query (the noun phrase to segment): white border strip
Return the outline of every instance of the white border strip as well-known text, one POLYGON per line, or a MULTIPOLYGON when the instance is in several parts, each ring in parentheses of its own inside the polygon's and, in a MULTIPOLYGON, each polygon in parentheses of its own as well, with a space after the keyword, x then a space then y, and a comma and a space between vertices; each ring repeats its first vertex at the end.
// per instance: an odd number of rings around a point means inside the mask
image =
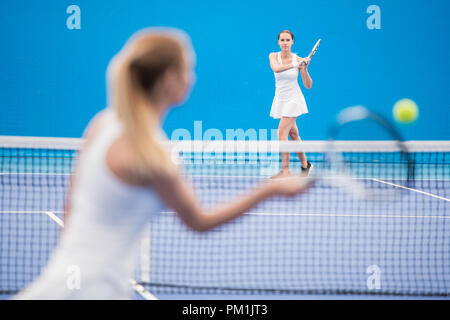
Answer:
MULTIPOLYGON (((262 152, 325 152, 329 150, 329 141, 304 141, 300 142, 292 141, 229 141, 222 140, 218 141, 192 141, 170 141, 170 147, 174 150, 180 152, 225 152, 239 152, 243 153, 262 152)), ((397 141, 343 141, 333 141, 333 147, 335 151, 342 152, 392 152, 401 151, 397 141)), ((445 152, 450 152, 450 141, 408 141, 404 143, 410 152, 426 152, 430 151, 445 152)))
MULTIPOLYGON (((0 214, 46 214, 48 215, 47 211, 27 211, 23 210, 25 211, 0 211, 0 214)), ((62 214, 65 212, 63 211, 53 211, 49 213, 56 214, 62 214)))
MULTIPOLYGON (((228 140, 205 141, 203 140, 192 140, 178 141, 172 140, 164 143, 171 148, 176 148, 176 151, 193 152, 213 152, 217 150, 233 152, 302 152, 325 152, 328 148, 328 141, 324 140, 303 141, 299 142, 293 141, 257 140, 238 141, 228 140)), ((83 146, 84 139, 80 138, 62 138, 40 137, 6 136, 0 136, 0 146, 4 147, 19 148, 40 148, 44 149, 48 148, 67 149, 79 149, 83 146)), ((368 141, 370 140, 337 140, 333 144, 336 151, 343 152, 368 152, 372 151, 387 152, 398 151, 399 149, 396 141, 382 140, 368 141)), ((442 152, 450 152, 450 140, 433 140, 427 141, 413 140, 404 142, 411 152, 429 152, 433 151, 442 152)))
POLYGON ((69 176, 73 174, 71 173, 48 173, 30 172, 0 172, 0 175, 25 175, 25 176, 29 175, 48 176, 69 176))
POLYGON ((62 138, 40 137, 9 136, 0 136, 0 146, 4 147, 19 148, 39 148, 46 149, 51 148, 72 150, 75 149, 80 149, 83 143, 84 143, 84 139, 78 138, 62 138))

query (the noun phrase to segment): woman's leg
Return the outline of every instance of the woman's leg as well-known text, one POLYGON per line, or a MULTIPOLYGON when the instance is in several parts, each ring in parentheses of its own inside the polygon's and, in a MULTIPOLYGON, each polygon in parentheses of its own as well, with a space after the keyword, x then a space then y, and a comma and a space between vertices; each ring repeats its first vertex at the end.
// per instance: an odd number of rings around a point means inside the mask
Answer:
MULTIPOLYGON (((280 120, 278 130, 278 137, 279 141, 287 141, 288 139, 289 133, 296 119, 295 117, 282 117, 280 120)), ((290 154, 288 153, 281 153, 282 166, 281 171, 279 174, 274 177, 276 177, 289 174, 289 160, 290 154)))
MULTIPOLYGON (((289 135, 292 141, 301 141, 301 137, 300 139, 298 128, 295 122, 294 123, 292 127, 289 132, 289 135)), ((301 163, 303 168, 307 168, 308 167, 308 163, 307 158, 304 152, 298 152, 297 155, 301 163)))
MULTIPOLYGON (((302 175, 307 176, 308 176, 311 169, 312 169, 313 165, 308 161, 304 152, 298 152, 297 155, 302 165, 301 172, 302 170, 302 175)), ((298 128, 295 122, 294 122, 293 126, 289 132, 289 135, 292 141, 301 141, 300 137, 299 136, 298 128)))

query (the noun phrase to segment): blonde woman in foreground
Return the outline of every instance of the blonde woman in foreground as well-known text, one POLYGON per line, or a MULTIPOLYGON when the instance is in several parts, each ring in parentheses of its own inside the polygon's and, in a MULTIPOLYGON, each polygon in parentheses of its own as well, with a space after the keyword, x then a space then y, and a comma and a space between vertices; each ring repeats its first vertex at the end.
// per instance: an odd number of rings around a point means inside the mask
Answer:
POLYGON ((169 29, 146 29, 133 36, 109 65, 108 70, 110 107, 101 112, 92 120, 85 133, 85 142, 74 174, 66 212, 66 225, 58 246, 40 277, 15 298, 22 299, 128 299, 133 297, 129 280, 133 275, 139 242, 149 218, 162 210, 164 206, 173 208, 185 224, 196 231, 206 231, 238 217, 261 201, 275 195, 291 196, 304 192, 308 186, 307 180, 292 177, 268 182, 239 199, 206 215, 192 193, 190 187, 183 179, 169 152, 163 146, 164 138, 161 121, 166 111, 175 105, 181 104, 188 96, 193 80, 194 53, 188 37, 180 31, 169 29), (79 286, 75 289, 69 283, 72 270, 79 272, 79 286))

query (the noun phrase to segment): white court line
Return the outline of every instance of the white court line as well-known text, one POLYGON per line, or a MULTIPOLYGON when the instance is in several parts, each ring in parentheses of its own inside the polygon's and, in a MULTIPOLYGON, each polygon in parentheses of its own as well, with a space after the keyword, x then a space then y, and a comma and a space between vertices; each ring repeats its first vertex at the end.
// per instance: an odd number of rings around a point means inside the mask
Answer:
POLYGON ((138 284, 135 280, 129 280, 129 281, 136 292, 138 292, 141 296, 147 300, 158 300, 158 298, 145 289, 142 285, 138 284))
POLYGON ((382 218, 392 218, 423 219, 450 219, 450 216, 422 216, 400 215, 394 215, 376 214, 370 215, 372 214, 313 214, 315 213, 307 214, 290 214, 282 213, 284 214, 270 213, 246 213, 252 215, 269 215, 276 216, 274 215, 297 216, 301 216, 324 217, 359 217, 382 218))
MULTIPOLYGON (((286 213, 264 212, 248 212, 243 215, 269 216, 296 216, 319 217, 360 217, 383 218, 400 218, 415 219, 413 218, 422 219, 450 219, 450 216, 424 216, 402 215, 397 215, 375 214, 335 214, 313 213, 286 213)), ((0 214, 49 214, 45 211, 0 211, 0 214)), ((174 215, 177 213, 173 211, 162 211, 161 214, 170 214, 174 215)), ((64 213, 62 212, 53 212, 56 213, 64 213)))
MULTIPOLYGON (((273 174, 263 175, 253 176, 255 175, 249 176, 229 176, 231 175, 225 176, 221 176, 201 175, 182 174, 183 177, 194 178, 204 178, 221 179, 234 178, 232 179, 241 178, 249 178, 258 179, 262 180, 270 178, 274 173, 273 174)), ((439 181, 446 182, 450 183, 450 180, 442 179, 416 179, 413 181, 439 181)), ((365 177, 352 177, 352 179, 357 180, 373 180, 377 178, 365 177)), ((338 177, 325 177, 325 179, 341 179, 338 177)), ((388 179, 391 177, 385 177, 387 178, 382 178, 384 179, 388 179)), ((402 180, 407 182, 407 179, 402 180)))
MULTIPOLYGON (((221 178, 225 179, 230 178, 245 178, 266 179, 272 176, 270 174, 258 175, 239 176, 225 175, 202 175, 182 174, 181 176, 185 177, 200 178, 212 178, 216 179, 221 178)), ((61 176, 69 176, 75 173, 23 173, 19 172, 15 173, 5 172, 0 172, 0 175, 38 175, 61 176)), ((450 182, 450 180, 442 179, 415 179, 415 181, 437 181, 450 182)), ((354 177, 351 179, 360 180, 377 180, 376 178, 364 177, 354 177)), ((337 178, 329 177, 329 179, 339 179, 337 178)), ((388 177, 381 179, 390 179, 388 177)), ((382 182, 381 180, 378 182, 382 182)))
POLYGON ((64 227, 64 223, 63 220, 58 217, 52 212, 48 211, 50 212, 45 212, 45 214, 46 214, 54 221, 59 225, 62 227, 64 227))
POLYGON ((374 178, 372 180, 376 181, 377 182, 386 184, 394 186, 398 188, 400 188, 415 192, 423 194, 431 197, 450 202, 450 199, 433 194, 416 189, 411 188, 399 185, 385 181, 374 178))
MULTIPOLYGON (((393 218, 400 219, 398 218, 413 219, 450 219, 450 216, 424 216, 402 215, 397 215, 375 214, 335 214, 313 213, 283 213, 261 212, 248 212, 243 215, 269 216, 294 216, 317 217, 358 217, 381 218, 393 218)), ((171 211, 163 211, 162 214, 176 214, 175 212, 171 211)))

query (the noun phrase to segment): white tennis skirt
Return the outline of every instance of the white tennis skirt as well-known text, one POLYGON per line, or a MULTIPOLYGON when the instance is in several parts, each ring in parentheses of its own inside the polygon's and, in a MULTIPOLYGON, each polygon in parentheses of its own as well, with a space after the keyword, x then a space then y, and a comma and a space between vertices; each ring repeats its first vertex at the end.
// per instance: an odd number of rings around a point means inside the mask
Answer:
POLYGON ((285 100, 281 100, 275 95, 272 105, 270 115, 273 118, 278 119, 284 117, 297 117, 303 114, 308 113, 306 102, 303 95, 296 94, 292 99, 284 101, 285 100))

